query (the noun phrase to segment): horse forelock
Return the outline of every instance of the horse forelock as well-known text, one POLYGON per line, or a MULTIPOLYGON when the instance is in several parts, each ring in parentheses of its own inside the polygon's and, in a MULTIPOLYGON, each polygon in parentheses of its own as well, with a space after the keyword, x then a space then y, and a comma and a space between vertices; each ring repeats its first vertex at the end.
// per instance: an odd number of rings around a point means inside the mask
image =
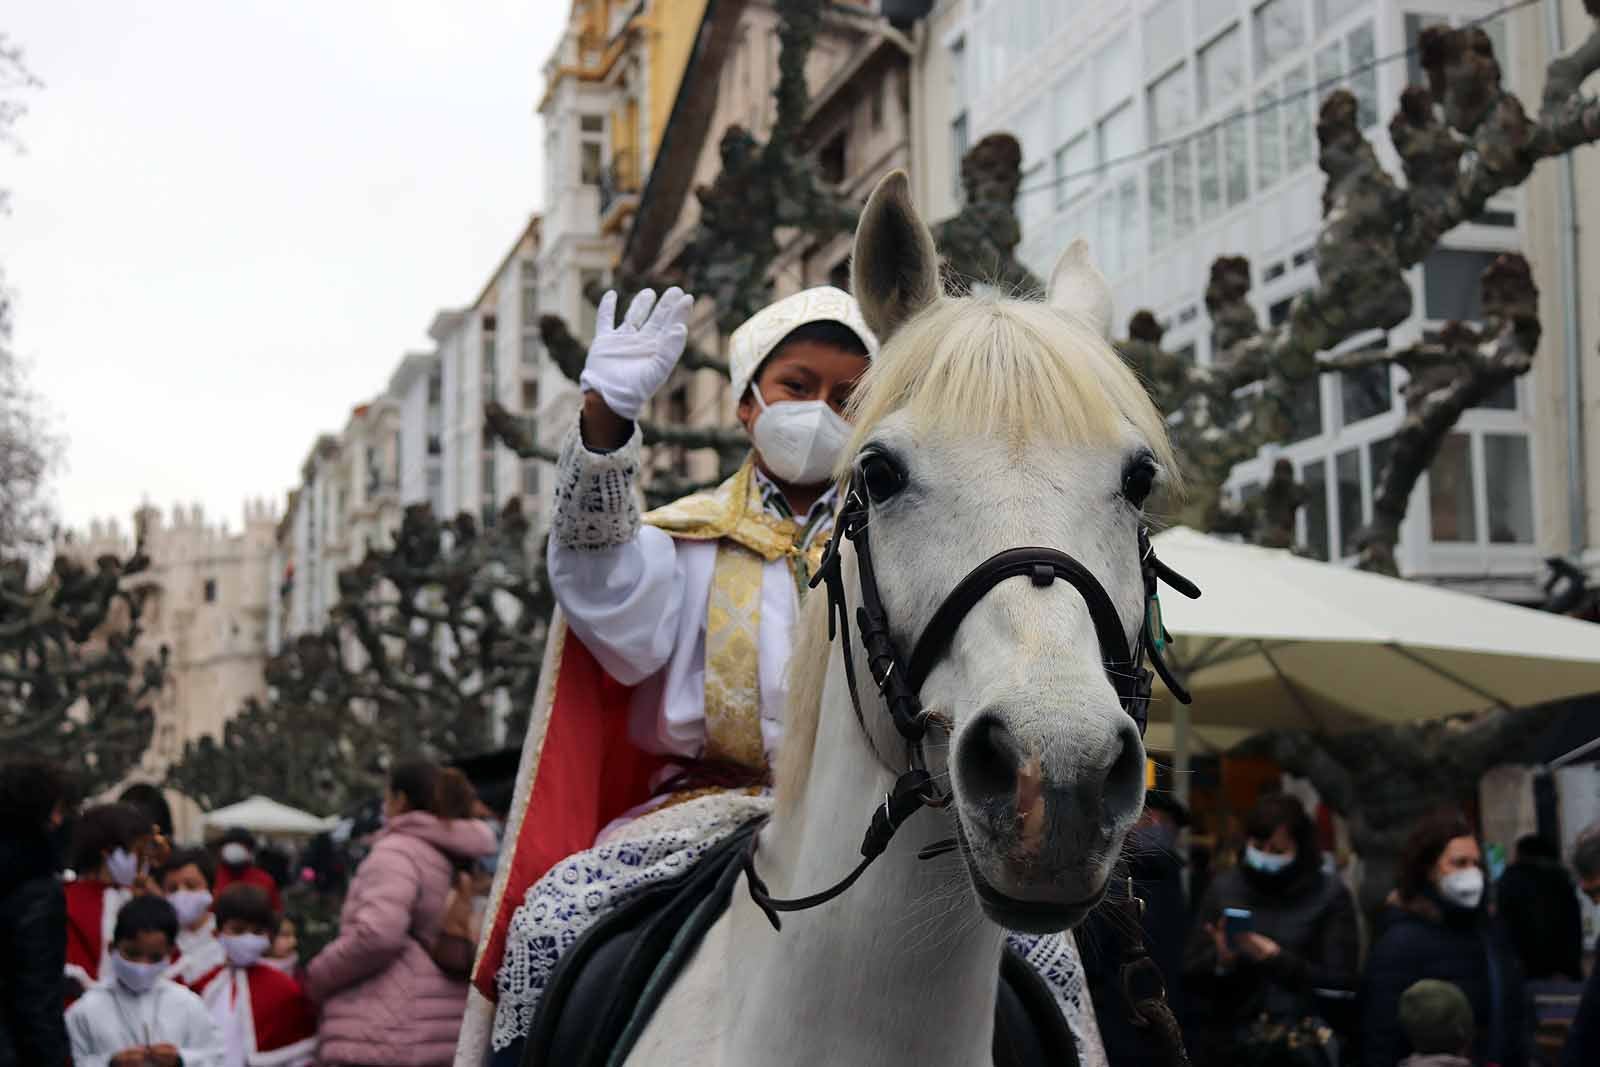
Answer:
MULTIPOLYGON (((1155 453, 1169 488, 1177 485, 1178 471, 1163 419, 1135 374, 1091 324, 1040 302, 989 296, 942 298, 904 324, 880 350, 856 391, 849 412, 855 429, 837 473, 845 480, 858 452, 884 420, 904 410, 909 416, 912 432, 949 440, 1002 438, 1019 446, 1037 441, 1094 446, 1124 443, 1130 428, 1155 453)), ((804 604, 799 636, 791 659, 784 741, 777 765, 777 815, 792 812, 803 792, 812 764, 830 655, 826 597, 820 590, 804 604)))

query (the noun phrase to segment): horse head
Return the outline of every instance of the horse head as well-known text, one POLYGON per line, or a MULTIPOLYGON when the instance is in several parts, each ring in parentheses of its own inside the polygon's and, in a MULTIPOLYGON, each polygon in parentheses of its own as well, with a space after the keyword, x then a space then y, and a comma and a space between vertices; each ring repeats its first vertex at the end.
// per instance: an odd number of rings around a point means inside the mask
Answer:
MULTIPOLYGON (((883 347, 853 400, 856 432, 840 470, 858 498, 882 606, 895 647, 908 654, 964 577, 1001 551, 1032 545, 1069 555, 1107 595, 1093 611, 1082 583, 1020 578, 992 582, 936 642, 941 650, 917 684, 922 707, 949 732, 944 762, 953 819, 970 881, 985 915, 1004 928, 1046 932, 1074 926, 1103 898, 1126 833, 1143 808, 1146 760, 1141 735, 1106 645, 1108 627, 1137 649, 1148 607, 1140 550, 1147 500, 1176 470, 1162 418, 1107 339, 1111 312, 1109 289, 1079 240, 1062 255, 1043 302, 982 295, 945 295, 931 235, 910 202, 906 177, 898 172, 884 179, 869 200, 855 240, 854 292, 883 347)), ((888 717, 866 709, 865 724, 877 752, 905 751, 888 717)), ((844 552, 845 588, 858 589, 860 553, 844 552)))

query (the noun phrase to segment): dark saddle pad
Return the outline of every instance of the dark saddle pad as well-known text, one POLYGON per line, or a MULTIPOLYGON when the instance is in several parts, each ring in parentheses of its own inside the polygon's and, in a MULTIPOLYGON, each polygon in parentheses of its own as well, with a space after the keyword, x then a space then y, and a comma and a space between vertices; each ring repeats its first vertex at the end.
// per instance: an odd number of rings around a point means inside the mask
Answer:
MULTIPOLYGON (((764 820, 753 820, 707 852, 697 864, 674 879, 660 882, 599 920, 578 939, 558 963, 541 1000, 521 1055, 522 1067, 613 1067, 623 1062, 703 936, 724 911, 741 876, 743 849, 764 820)), ((1022 958, 1007 948, 1000 966, 994 1047, 995 1067, 1075 1067, 1079 1063, 1075 1043, 1046 984, 1022 958)))

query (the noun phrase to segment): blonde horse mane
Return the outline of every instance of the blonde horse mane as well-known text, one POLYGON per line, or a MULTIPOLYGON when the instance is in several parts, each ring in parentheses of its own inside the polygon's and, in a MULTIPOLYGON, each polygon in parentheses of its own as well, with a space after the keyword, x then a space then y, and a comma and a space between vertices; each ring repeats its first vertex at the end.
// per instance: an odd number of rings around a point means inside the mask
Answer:
MULTIPOLYGON (((999 435, 1016 447, 1039 441, 1070 445, 1104 445, 1124 442, 1130 428, 1155 454, 1169 488, 1177 481, 1177 469, 1165 424, 1143 386, 1108 342, 1084 319, 1044 303, 987 296, 937 299, 901 326, 883 346, 855 392, 850 411, 855 430, 837 473, 844 480, 859 449, 885 417, 906 410, 918 436, 992 437, 999 435)), ((792 812, 803 794, 812 762, 830 653, 826 596, 819 588, 804 604, 797 644, 791 660, 785 734, 776 772, 778 816, 792 812)))

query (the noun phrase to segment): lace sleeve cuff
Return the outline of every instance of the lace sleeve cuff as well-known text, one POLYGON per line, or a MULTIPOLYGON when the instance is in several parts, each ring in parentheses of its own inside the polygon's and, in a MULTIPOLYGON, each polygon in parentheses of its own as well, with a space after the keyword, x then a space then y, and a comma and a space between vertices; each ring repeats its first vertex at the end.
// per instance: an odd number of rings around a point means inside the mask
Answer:
POLYGON ((640 511, 635 486, 640 463, 641 435, 637 425, 626 444, 612 452, 596 453, 583 445, 578 427, 574 424, 562 445, 558 465, 551 533, 561 547, 582 550, 602 550, 625 544, 633 539, 640 525, 640 511))

